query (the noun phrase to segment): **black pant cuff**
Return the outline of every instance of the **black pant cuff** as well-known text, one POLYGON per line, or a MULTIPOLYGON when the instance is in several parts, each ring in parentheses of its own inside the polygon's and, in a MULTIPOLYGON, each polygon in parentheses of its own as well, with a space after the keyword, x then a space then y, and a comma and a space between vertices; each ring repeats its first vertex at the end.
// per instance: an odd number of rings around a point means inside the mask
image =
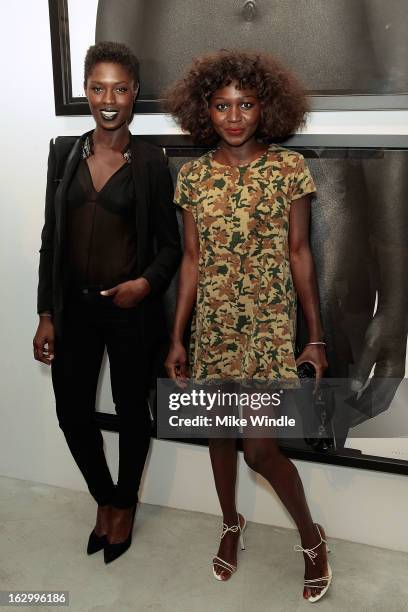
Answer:
POLYGON ((121 496, 116 489, 116 494, 111 502, 113 507, 120 509, 126 509, 134 507, 138 502, 138 497, 137 493, 133 496, 121 496))

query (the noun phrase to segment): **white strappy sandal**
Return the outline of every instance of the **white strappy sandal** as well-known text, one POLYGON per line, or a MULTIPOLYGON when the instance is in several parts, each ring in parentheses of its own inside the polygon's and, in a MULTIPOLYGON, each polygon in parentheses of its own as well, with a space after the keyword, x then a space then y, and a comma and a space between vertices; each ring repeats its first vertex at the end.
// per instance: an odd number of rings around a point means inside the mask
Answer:
MULTIPOLYGON (((237 570, 237 566, 235 566, 227 562, 223 559, 217 556, 213 557, 213 574, 216 579, 220 581, 224 581, 228 580, 231 575, 237 570), (217 574, 215 570, 215 566, 217 566, 224 570, 230 571, 230 576, 225 579, 221 578, 219 574, 217 574)), ((224 522, 222 530, 221 539, 223 539, 227 532, 237 533, 239 530, 240 534, 240 538, 241 550, 245 549, 243 534, 246 527, 246 519, 241 514, 237 514, 238 524, 229 527, 224 522), (241 515, 244 521, 242 527, 241 526, 240 519, 241 515)))
MULTIPOLYGON (((305 587, 322 589, 318 595, 310 596, 307 600, 312 603, 316 602, 322 598, 329 589, 332 579, 332 571, 328 561, 327 562, 328 575, 323 577, 312 579, 304 579, 304 585, 305 587), (325 585, 315 584, 320 582, 325 582, 325 585)), ((295 545, 293 549, 297 552, 304 552, 315 566, 314 559, 318 554, 315 550, 324 543, 328 554, 330 550, 325 539, 323 539, 319 528, 319 525, 315 524, 317 530, 321 541, 315 546, 313 548, 305 549, 300 545, 295 545)))

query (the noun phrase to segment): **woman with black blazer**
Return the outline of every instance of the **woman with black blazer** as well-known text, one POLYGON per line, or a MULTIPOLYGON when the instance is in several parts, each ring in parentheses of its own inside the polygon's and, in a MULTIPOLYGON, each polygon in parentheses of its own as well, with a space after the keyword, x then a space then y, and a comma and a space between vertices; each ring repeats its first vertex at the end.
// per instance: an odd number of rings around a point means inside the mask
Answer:
POLYGON ((148 385, 155 348, 166 334, 161 297, 176 269, 181 255, 177 224, 173 204, 173 188, 171 178, 161 150, 131 135, 128 128, 139 87, 138 61, 129 48, 119 43, 102 42, 89 48, 85 61, 85 91, 96 125, 95 129, 79 138, 62 137, 51 143, 48 165, 45 216, 40 253, 38 296, 39 325, 33 342, 35 359, 51 366, 58 420, 72 454, 98 506, 96 524, 89 538, 87 554, 104 549, 105 563, 114 560, 130 546, 139 485, 150 441, 151 423, 147 401, 148 385), (102 435, 94 420, 95 402, 98 378, 105 346, 109 357, 112 394, 119 421, 119 467, 117 485, 113 483, 105 458, 102 435))

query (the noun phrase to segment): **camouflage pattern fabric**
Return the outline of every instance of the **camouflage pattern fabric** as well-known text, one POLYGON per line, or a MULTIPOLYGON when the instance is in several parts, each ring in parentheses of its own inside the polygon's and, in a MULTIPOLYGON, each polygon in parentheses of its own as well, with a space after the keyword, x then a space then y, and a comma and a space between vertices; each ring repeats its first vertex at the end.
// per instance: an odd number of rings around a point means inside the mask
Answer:
POLYGON ((288 242, 290 202, 315 191, 315 186, 302 154, 272 144, 261 157, 244 166, 226 166, 213 159, 213 151, 183 165, 179 173, 174 202, 194 215, 198 230, 200 251, 199 262, 199 276, 195 316, 191 341, 190 375, 198 381, 234 379, 277 380, 281 381, 297 379, 294 351, 296 312, 296 297, 290 269, 288 242))

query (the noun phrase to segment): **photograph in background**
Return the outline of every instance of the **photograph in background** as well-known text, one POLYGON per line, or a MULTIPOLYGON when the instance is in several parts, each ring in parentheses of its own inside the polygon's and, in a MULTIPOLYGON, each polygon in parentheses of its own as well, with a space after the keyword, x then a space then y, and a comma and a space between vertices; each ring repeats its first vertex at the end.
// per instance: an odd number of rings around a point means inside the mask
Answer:
POLYGON ((104 40, 115 40, 129 45, 140 59, 142 87, 136 109, 142 112, 160 112, 160 100, 166 87, 179 76, 195 56, 224 48, 266 51, 277 56, 297 75, 311 95, 313 108, 328 109, 408 108, 408 38, 408 0, 257 0, 209 0, 205 2, 186 0, 86 0, 50 0, 50 15, 57 114, 83 114, 86 106, 82 85, 82 59, 88 45, 104 40))

